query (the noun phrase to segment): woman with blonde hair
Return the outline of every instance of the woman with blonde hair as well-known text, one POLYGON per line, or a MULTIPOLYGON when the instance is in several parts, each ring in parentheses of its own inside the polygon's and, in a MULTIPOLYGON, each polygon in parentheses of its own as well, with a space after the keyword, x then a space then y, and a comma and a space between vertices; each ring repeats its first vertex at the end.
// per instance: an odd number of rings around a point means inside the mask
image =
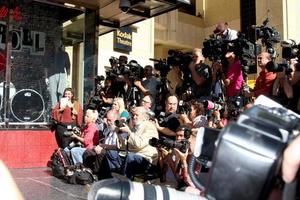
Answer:
POLYGON ((119 114, 121 120, 124 122, 128 121, 130 117, 129 112, 126 110, 124 100, 122 98, 118 97, 117 97, 115 98, 114 98, 112 106, 112 110, 116 110, 119 114))

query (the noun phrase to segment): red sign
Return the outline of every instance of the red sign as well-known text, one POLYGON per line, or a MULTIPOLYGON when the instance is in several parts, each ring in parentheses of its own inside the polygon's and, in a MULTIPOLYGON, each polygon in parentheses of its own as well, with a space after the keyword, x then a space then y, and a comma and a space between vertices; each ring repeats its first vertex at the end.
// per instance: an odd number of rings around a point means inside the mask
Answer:
POLYGON ((13 13, 13 19, 16 21, 21 21, 22 19, 21 10, 19 6, 18 6, 14 8, 13 13))
MULTIPOLYGON (((20 7, 18 6, 14 8, 13 11, 13 20, 17 21, 21 21, 22 20, 22 16, 20 7)), ((0 9, 0 18, 4 18, 8 16, 9 10, 6 6, 2 6, 0 9)))
POLYGON ((8 8, 4 6, 3 5, 0 9, 0 18, 4 18, 8 16, 8 8))

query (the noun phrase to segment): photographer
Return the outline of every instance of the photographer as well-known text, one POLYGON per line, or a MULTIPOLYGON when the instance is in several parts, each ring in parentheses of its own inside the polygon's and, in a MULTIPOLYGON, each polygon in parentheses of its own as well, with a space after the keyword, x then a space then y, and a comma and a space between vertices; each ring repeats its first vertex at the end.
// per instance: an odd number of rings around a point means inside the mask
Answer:
POLYGON ((226 95, 229 99, 232 97, 239 96, 244 82, 242 68, 240 60, 236 57, 236 55, 234 51, 229 50, 226 54, 225 57, 228 62, 228 67, 226 75, 224 74, 223 73, 222 79, 226 88, 226 95))
POLYGON ((160 133, 170 138, 175 139, 176 132, 175 134, 175 132, 178 127, 179 127, 180 123, 178 119, 178 115, 176 114, 178 106, 178 100, 176 96, 170 95, 166 100, 166 105, 165 116, 159 116, 161 122, 159 123, 157 119, 156 122, 156 127, 159 132, 160 133))
POLYGON ((203 64, 205 59, 202 54, 202 50, 196 47, 193 51, 193 57, 188 67, 189 67, 192 77, 193 81, 192 86, 192 92, 194 96, 195 99, 201 100, 205 100, 210 98, 211 91, 212 85, 212 75, 211 68, 207 65, 203 64))
POLYGON ((153 103, 153 98, 149 95, 147 95, 143 97, 140 103, 140 107, 141 106, 148 110, 148 111, 152 111, 151 110, 153 104, 152 101, 153 103))
POLYGON ((112 104, 114 96, 112 85, 113 83, 113 79, 110 77, 106 77, 106 78, 104 82, 104 89, 103 87, 100 91, 100 96, 102 97, 103 103, 107 105, 107 104, 110 105, 112 104))
POLYGON ((293 74, 291 73, 287 73, 285 68, 284 70, 280 72, 276 72, 276 78, 273 85, 272 92, 272 96, 276 101, 285 106, 288 107, 292 98, 293 98, 293 89, 291 81, 293 78, 293 74))
MULTIPOLYGON (((153 75, 153 67, 149 65, 146 65, 144 69, 144 77, 142 81, 138 80, 135 80, 134 83, 140 91, 142 93, 142 97, 147 95, 151 95, 154 99, 156 97, 157 93, 157 87, 159 83, 153 75)), ((152 102, 152 110, 156 109, 155 108, 155 102, 152 102)))
POLYGON ((120 148, 119 137, 127 137, 123 134, 118 134, 118 129, 116 126, 116 122, 119 118, 119 114, 117 111, 113 110, 109 110, 106 115, 104 127, 103 131, 99 134, 101 138, 98 145, 91 149, 88 149, 84 152, 83 157, 83 164, 91 169, 92 169, 93 173, 97 175, 99 179, 110 177, 109 175, 105 173, 105 169, 102 165, 103 160, 104 156, 105 158, 106 150, 118 149, 120 148))
MULTIPOLYGON (((206 114, 206 110, 204 107, 203 103, 200 102, 195 100, 191 100, 189 107, 189 112, 187 115, 186 113, 180 114, 179 121, 180 119, 181 125, 185 125, 189 127, 192 131, 193 133, 196 132, 197 132, 198 128, 202 127, 206 127, 208 124, 208 122, 206 114)), ((194 151, 194 147, 196 138, 196 134, 191 134, 190 141, 191 146, 190 147, 192 152, 194 151)))
POLYGON ((260 71, 259 75, 256 80, 254 89, 252 90, 250 94, 245 94, 246 96, 253 97, 257 98, 259 95, 271 96, 272 87, 276 77, 276 73, 272 72, 269 72, 266 68, 267 63, 271 61, 272 61, 272 56, 270 53, 266 52, 262 52, 259 56, 258 54, 257 63, 258 65, 261 69, 261 73, 260 71))
MULTIPOLYGON (((108 150, 106 155, 110 170, 116 170, 119 168, 125 167, 125 174, 128 178, 132 180, 135 174, 139 173, 143 173, 152 165, 156 165, 158 160, 158 153, 155 147, 150 146, 149 141, 152 138, 158 138, 158 133, 153 123, 154 122, 149 121, 149 117, 148 112, 145 108, 141 107, 136 107, 133 111, 133 129, 129 128, 128 126, 124 124, 124 127, 118 128, 123 132, 128 133, 128 138, 127 142, 128 146, 128 152, 125 158, 125 164, 126 165, 122 166, 122 158, 117 151, 108 150)), ((125 142, 121 140, 122 144, 125 142)))
POLYGON ((299 114, 300 114, 300 92, 299 94, 300 88, 300 63, 299 63, 296 61, 292 61, 291 66, 291 71, 292 69, 291 75, 289 81, 290 84, 292 88, 292 97, 288 106, 288 108, 299 114))
MULTIPOLYGON (((200 194, 200 190, 196 188, 192 181, 191 180, 188 173, 188 160, 189 148, 187 148, 186 152, 182 152, 178 149, 176 148, 175 147, 170 155, 166 150, 162 149, 163 152, 167 155, 166 160, 172 172, 177 183, 177 189, 179 190, 188 192, 201 195, 200 194)), ((183 125, 181 125, 176 131, 176 142, 180 142, 184 141, 189 140, 191 131, 187 126, 183 125)))
POLYGON ((72 147, 70 151, 68 147, 64 149, 66 152, 70 152, 71 156, 72 159, 74 164, 81 163, 83 163, 83 153, 84 153, 86 149, 91 149, 99 143, 99 132, 96 123, 95 123, 98 117, 98 113, 97 110, 93 110, 89 109, 86 112, 84 119, 85 123, 85 126, 81 132, 80 136, 73 134, 70 137, 77 141, 81 142, 83 145, 83 147, 72 147))
POLYGON ((191 128, 198 128, 206 126, 207 124, 206 112, 203 104, 202 103, 195 100, 191 100, 189 109, 189 113, 187 115, 186 113, 180 114, 180 119, 182 123, 180 124, 184 124, 190 127, 191 128))
POLYGON ((238 32, 235 30, 233 30, 228 27, 228 23, 227 22, 223 23, 225 22, 220 22, 216 24, 216 29, 212 32, 215 34, 216 38, 220 39, 229 40, 234 40, 238 38, 238 32))

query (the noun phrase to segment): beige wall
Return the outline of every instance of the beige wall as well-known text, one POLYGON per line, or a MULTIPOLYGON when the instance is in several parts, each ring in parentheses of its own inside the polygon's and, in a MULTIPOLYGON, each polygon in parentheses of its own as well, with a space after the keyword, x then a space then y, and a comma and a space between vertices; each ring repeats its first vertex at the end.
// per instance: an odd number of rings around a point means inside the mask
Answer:
POLYGON ((185 50, 192 49, 193 47, 201 45, 201 40, 203 32, 201 26, 202 22, 201 18, 181 13, 176 10, 175 11, 169 12, 155 18, 155 45, 163 45, 170 46, 174 47, 178 49, 185 50))
POLYGON ((129 60, 135 59, 140 65, 144 66, 148 64, 152 65, 154 63, 148 59, 154 57, 154 19, 149 19, 144 21, 137 23, 133 25, 133 29, 136 29, 136 31, 133 30, 132 37, 132 51, 128 54, 126 54, 114 51, 113 46, 113 42, 114 36, 113 32, 104 35, 99 37, 99 42, 98 71, 98 75, 105 75, 105 66, 110 66, 109 61, 110 56, 118 57, 121 55, 126 55, 129 60))
POLYGON ((240 30, 240 7, 239 0, 196 0, 197 9, 196 10, 196 14, 198 17, 190 15, 176 11, 173 11, 157 17, 155 17, 155 58, 163 58, 167 56, 167 51, 171 48, 180 50, 185 51, 189 51, 196 47, 202 47, 203 40, 211 34, 215 28, 215 24, 221 21, 228 22, 231 28, 238 30, 240 30))
POLYGON ((281 38, 285 40, 289 39, 293 39, 298 43, 300 42, 300 38, 299 19, 299 15, 300 1, 298 0, 284 0, 282 1, 283 7, 283 26, 284 30, 282 35, 283 37, 281 38))

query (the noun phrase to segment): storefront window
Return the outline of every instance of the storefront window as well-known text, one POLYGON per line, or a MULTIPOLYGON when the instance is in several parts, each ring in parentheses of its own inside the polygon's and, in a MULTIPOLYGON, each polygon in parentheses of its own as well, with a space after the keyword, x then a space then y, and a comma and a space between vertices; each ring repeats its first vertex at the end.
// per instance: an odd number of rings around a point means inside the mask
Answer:
POLYGON ((34 128, 44 126, 49 122, 51 109, 58 101, 62 94, 64 89, 71 86, 71 74, 72 70, 79 71, 72 68, 79 65, 73 62, 73 45, 79 46, 78 43, 82 43, 82 34, 75 31, 66 34, 65 23, 69 26, 76 22, 77 17, 82 19, 83 14, 82 10, 67 7, 62 4, 48 4, 37 1, 19 1, 12 6, 10 11, 6 3, 0 4, 0 87, 1 105, 0 128, 5 126, 12 127, 17 127, 25 125, 29 125, 34 128), (9 58, 9 62, 5 62, 9 58))

